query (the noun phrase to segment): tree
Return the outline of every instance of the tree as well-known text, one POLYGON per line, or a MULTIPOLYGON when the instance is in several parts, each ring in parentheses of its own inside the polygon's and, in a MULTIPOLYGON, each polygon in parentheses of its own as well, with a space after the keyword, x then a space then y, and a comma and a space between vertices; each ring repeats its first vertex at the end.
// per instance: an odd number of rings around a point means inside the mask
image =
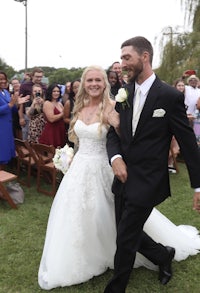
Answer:
POLYGON ((15 72, 14 68, 10 66, 7 65, 4 60, 0 58, 0 70, 5 72, 7 74, 8 78, 8 79, 12 78, 15 72))
POLYGON ((55 82, 61 84, 65 84, 67 80, 68 81, 72 81, 81 77, 83 70, 84 69, 78 68, 79 69, 73 68, 69 69, 71 70, 65 68, 61 68, 55 71, 50 75, 49 76, 49 83, 51 83, 55 82))
POLYGON ((180 28, 176 28, 174 29, 171 27, 164 28, 162 32, 162 37, 160 41, 160 45, 162 58, 162 62, 160 67, 155 71, 162 79, 171 84, 172 84, 175 79, 182 76, 184 71, 190 69, 194 70, 200 74, 200 64, 199 64, 200 46, 200 1, 190 0, 185 0, 185 6, 187 7, 185 15, 185 21, 189 22, 192 18, 193 14, 192 32, 180 32, 180 28))
POLYGON ((200 4, 200 0, 180 0, 181 4, 181 5, 185 10, 185 23, 190 24, 190 23, 192 20, 194 15, 195 15, 197 8, 200 4))

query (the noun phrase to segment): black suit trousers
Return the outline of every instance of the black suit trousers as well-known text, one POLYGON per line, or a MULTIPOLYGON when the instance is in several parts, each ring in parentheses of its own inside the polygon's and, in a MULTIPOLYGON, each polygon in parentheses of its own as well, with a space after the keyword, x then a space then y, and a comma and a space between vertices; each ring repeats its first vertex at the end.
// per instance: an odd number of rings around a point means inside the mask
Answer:
POLYGON ((168 255, 166 250, 164 246, 153 241, 143 230, 144 223, 145 223, 151 213, 153 207, 142 207, 134 205, 128 201, 124 202, 122 196, 116 196, 115 199, 116 219, 117 225, 117 248, 114 261, 114 276, 108 284, 104 292, 105 293, 124 293, 133 267, 137 251, 142 254, 155 264, 161 264, 167 259, 168 255))

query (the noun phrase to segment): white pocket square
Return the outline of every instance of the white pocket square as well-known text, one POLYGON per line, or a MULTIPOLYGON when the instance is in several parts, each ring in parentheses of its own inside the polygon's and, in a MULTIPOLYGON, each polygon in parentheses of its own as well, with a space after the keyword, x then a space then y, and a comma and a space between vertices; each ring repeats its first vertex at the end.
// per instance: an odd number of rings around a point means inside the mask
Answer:
POLYGON ((154 110, 152 118, 153 117, 164 117, 164 116, 166 112, 165 110, 161 108, 162 109, 158 109, 154 110))

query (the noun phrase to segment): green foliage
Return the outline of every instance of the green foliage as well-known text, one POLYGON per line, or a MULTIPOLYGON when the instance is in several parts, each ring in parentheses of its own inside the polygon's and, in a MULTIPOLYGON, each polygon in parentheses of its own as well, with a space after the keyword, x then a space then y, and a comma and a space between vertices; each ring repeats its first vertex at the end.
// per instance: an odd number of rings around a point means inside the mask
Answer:
POLYGON ((179 77, 182 77, 184 70, 191 69, 196 70, 197 74, 200 74, 200 65, 199 61, 200 49, 200 41, 199 43, 200 35, 200 31, 194 31, 188 34, 187 33, 178 35, 173 37, 174 32, 173 31, 167 36, 171 39, 164 45, 162 53, 162 61, 161 66, 157 69, 155 71, 162 80, 164 80, 170 84, 173 84, 173 81, 179 77))
POLYGON ((160 46, 162 53, 162 59, 161 66, 157 69, 155 71, 162 80, 164 80, 172 85, 174 80, 183 75, 183 72, 189 69, 192 69, 196 71, 198 76, 200 73, 200 64, 199 62, 200 50, 200 0, 186 0, 180 2, 185 4, 185 18, 188 22, 193 21, 192 26, 193 29, 191 33, 183 32, 184 33, 178 32, 178 28, 173 29, 172 27, 168 27, 164 28, 162 32, 162 36, 160 42, 160 46))
MULTIPOLYGON (((84 69, 85 68, 73 68, 69 69, 65 68, 61 68, 57 69, 53 67, 49 67, 37 66, 40 67, 44 72, 44 76, 49 79, 49 83, 56 83, 66 85, 64 84, 68 81, 72 81, 81 78, 82 73, 84 69)), ((12 67, 7 65, 4 60, 0 58, 0 70, 4 71, 8 76, 8 80, 15 76, 21 80, 26 69, 22 69, 18 71, 15 71, 12 67)), ((27 69, 28 72, 32 72, 32 70, 36 67, 32 67, 27 69)))
POLYGON ((181 6, 184 8, 185 12, 185 22, 189 24, 190 24, 191 20, 193 20, 193 16, 194 16, 196 9, 197 11, 198 6, 200 6, 200 0, 180 0, 181 6))
MULTIPOLYGON (((84 69, 82 68, 73 68, 69 69, 65 68, 59 68, 57 69, 53 67, 47 67, 39 66, 44 72, 44 76, 48 78, 49 79, 49 83, 54 83, 63 84, 63 85, 68 81, 72 81, 81 77, 82 73, 84 69)), ((27 71, 31 72, 34 68, 34 67, 32 68, 28 68, 27 71)), ((18 72, 20 74, 24 73, 24 69, 23 69, 18 72)), ((17 76, 17 73, 16 74, 17 76)))
POLYGON ((200 30, 200 3, 199 1, 199 5, 198 5, 194 14, 193 25, 193 31, 197 31, 196 32, 200 30))
POLYGON ((13 67, 7 65, 5 61, 4 60, 0 58, 0 71, 2 71, 6 73, 8 77, 9 80, 13 75, 14 75, 15 71, 13 67))
POLYGON ((83 70, 84 69, 79 68, 77 69, 73 68, 69 70, 65 68, 62 68, 55 71, 50 75, 48 76, 49 78, 49 83, 58 82, 56 83, 62 84, 66 84, 67 81, 72 81, 81 77, 83 70))
MULTIPOLYGON (((37 281, 37 275, 41 256, 44 243, 46 227, 49 213, 53 198, 37 193, 35 186, 36 184, 36 178, 32 177, 32 188, 23 187, 25 194, 25 202, 16 210, 11 209, 6 202, 0 201, 0 285, 0 293, 35 293, 44 292, 39 287, 37 281)), ((152 271, 142 268, 134 269, 126 293, 188 293, 190 292, 195 293, 199 293, 200 265, 200 253, 199 255, 190 257, 184 261, 180 262, 174 262, 173 267, 174 275, 171 281, 165 286, 160 285, 158 281, 158 272, 152 271)), ((171 174, 170 178, 173 196, 158 206, 158 209, 176 224, 186 224, 195 226, 199 229, 200 227, 199 214, 192 210, 192 195, 193 191, 190 187, 188 176, 184 163, 179 163, 180 172, 177 174, 171 174)), ((112 275, 112 271, 109 270, 100 276, 95 277, 86 283, 66 288, 59 288, 52 290, 52 292, 67 293, 102 293, 105 286, 112 275)))

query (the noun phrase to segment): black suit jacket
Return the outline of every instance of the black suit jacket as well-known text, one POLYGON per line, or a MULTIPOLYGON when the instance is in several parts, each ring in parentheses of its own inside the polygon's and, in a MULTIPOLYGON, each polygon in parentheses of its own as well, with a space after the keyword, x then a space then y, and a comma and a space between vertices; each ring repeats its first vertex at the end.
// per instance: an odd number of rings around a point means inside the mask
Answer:
POLYGON ((149 91, 136 129, 135 135, 132 137, 132 120, 133 108, 134 84, 127 85, 127 89, 129 93, 128 98, 130 106, 123 108, 121 103, 116 103, 116 109, 120 116, 120 138, 116 133, 113 127, 110 128, 107 138, 107 148, 109 159, 117 154, 121 154, 127 165, 128 171, 128 179, 122 187, 120 182, 115 179, 113 186, 113 191, 117 196, 123 189, 125 198, 137 205, 142 206, 155 206, 171 195, 169 182, 168 165, 168 156, 172 135, 175 135, 188 168, 190 178, 192 187, 200 187, 200 156, 194 133, 188 122, 184 102, 184 95, 174 88, 162 82, 157 76, 149 91), (161 117, 154 117, 155 110, 163 109, 166 113, 161 117))

